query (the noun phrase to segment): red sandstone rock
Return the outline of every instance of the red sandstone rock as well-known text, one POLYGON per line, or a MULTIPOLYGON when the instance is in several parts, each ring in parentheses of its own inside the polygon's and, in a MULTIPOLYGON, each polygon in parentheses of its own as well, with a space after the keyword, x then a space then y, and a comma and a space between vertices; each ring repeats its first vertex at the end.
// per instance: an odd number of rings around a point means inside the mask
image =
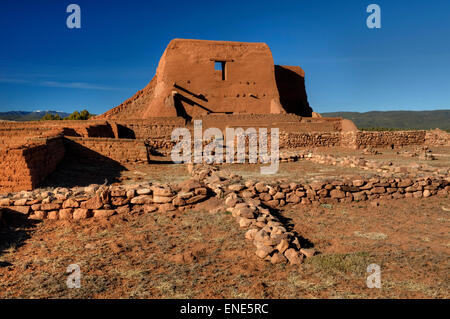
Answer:
POLYGON ((283 254, 279 252, 275 252, 272 256, 270 260, 272 264, 284 263, 288 260, 287 259, 283 254))
POLYGON ((149 213, 154 212, 159 209, 158 208, 156 205, 151 205, 145 204, 147 205, 143 205, 143 209, 144 213, 149 213))
POLYGON ((73 215, 73 219, 76 220, 89 218, 91 215, 91 214, 88 209, 78 208, 74 210, 73 215))
POLYGON ((289 243, 286 239, 282 239, 278 245, 277 244, 276 248, 280 253, 284 253, 289 247, 289 243))
POLYGON ((207 189, 204 187, 199 187, 201 188, 196 188, 194 193, 196 194, 194 195, 206 195, 207 193, 207 189))
POLYGON ((148 204, 152 204, 154 201, 152 196, 148 195, 142 195, 132 198, 130 202, 133 204, 139 204, 137 205, 148 204))
POLYGON ((65 209, 61 209, 59 212, 59 219, 63 220, 72 219, 73 208, 65 208, 65 209))
POLYGON ((100 209, 103 205, 102 199, 97 195, 86 201, 81 203, 80 207, 84 209, 88 209, 93 210, 100 209))
POLYGON ((172 204, 175 206, 184 206, 186 204, 185 200, 181 199, 181 198, 177 196, 172 200, 172 204))
POLYGON ((164 203, 170 203, 175 198, 172 196, 168 197, 164 196, 153 195, 153 202, 155 203, 159 203, 163 204, 164 203))
POLYGON ((130 211, 130 209, 128 205, 124 205, 124 206, 117 207, 116 210, 117 214, 128 214, 130 211))
POLYGON ((178 187, 181 188, 182 192, 188 192, 197 188, 203 187, 202 186, 197 179, 188 179, 178 184, 178 187))
POLYGON ((373 194, 379 194, 387 192, 385 191, 387 190, 383 187, 374 187, 369 191, 373 194))
POLYGON ((155 187, 156 186, 152 187, 153 195, 155 197, 169 197, 173 196, 173 193, 171 189, 167 188, 155 187))
POLYGON ((31 216, 30 214, 30 218, 33 219, 42 220, 46 218, 47 214, 47 212, 43 211, 35 211, 31 216))
POLYGON ((250 240, 254 240, 255 235, 258 231, 259 230, 255 228, 251 228, 253 229, 250 229, 246 232, 245 237, 246 239, 250 240))
POLYGON ((159 205, 158 210, 162 213, 171 212, 176 210, 176 207, 170 203, 167 203, 159 205))
POLYGON ((295 204, 300 202, 300 198, 296 195, 291 193, 287 197, 287 202, 295 204))
POLYGON ((78 208, 79 206, 79 202, 76 201, 70 198, 65 201, 64 202, 62 206, 64 208, 78 208))
POLYGON ((312 248, 307 249, 305 248, 301 248, 300 250, 300 254, 301 253, 307 257, 308 258, 313 257, 315 253, 315 250, 312 248))
POLYGON ((59 218, 59 211, 49 211, 47 215, 47 219, 54 220, 58 220, 59 218))
POLYGON ((292 248, 288 248, 284 253, 284 255, 289 261, 292 265, 297 265, 302 263, 303 259, 303 254, 302 256, 299 252, 292 248))
POLYGON ((272 246, 271 246, 262 245, 258 246, 256 251, 255 253, 259 258, 263 259, 267 257, 268 255, 272 253, 274 249, 273 248, 272 246))
POLYGON ((409 179, 405 179, 401 181, 399 181, 397 186, 400 187, 404 188, 413 185, 413 182, 409 179))
POLYGON ((111 216, 115 214, 116 214, 116 210, 110 210, 105 209, 101 210, 93 210, 93 216, 96 218, 106 218, 111 216))
POLYGON ((14 201, 14 206, 25 206, 27 201, 27 199, 25 198, 17 200, 14 201))
POLYGON ((121 197, 112 197, 111 202, 112 205, 115 206, 122 206, 127 204, 131 201, 130 200, 129 198, 121 197))
POLYGON ((186 200, 186 204, 193 204, 198 202, 208 197, 206 196, 208 195, 197 195, 195 196, 190 198, 186 200))
POLYGON ((136 192, 138 195, 146 195, 151 193, 153 191, 149 188, 140 188, 142 189, 137 189, 136 192))
POLYGON ((46 211, 59 210, 61 208, 61 204, 55 203, 49 203, 47 204, 41 204, 40 206, 40 210, 46 211))
POLYGON ((8 198, 4 198, 0 199, 0 206, 4 206, 3 207, 12 205, 12 201, 8 198))
POLYGON ((338 199, 346 197, 345 196, 345 192, 341 191, 342 190, 333 189, 332 191, 331 189, 330 196, 333 198, 338 198, 338 199))
POLYGON ((30 206, 11 206, 7 207, 9 211, 14 211, 12 212, 20 213, 26 215, 28 214, 30 210, 30 206))
MULTIPOLYGON (((110 194, 111 194, 112 197, 125 197, 127 193, 125 190, 117 189, 113 190, 112 190, 110 194)), ((134 191, 133 192, 134 194, 134 191)))

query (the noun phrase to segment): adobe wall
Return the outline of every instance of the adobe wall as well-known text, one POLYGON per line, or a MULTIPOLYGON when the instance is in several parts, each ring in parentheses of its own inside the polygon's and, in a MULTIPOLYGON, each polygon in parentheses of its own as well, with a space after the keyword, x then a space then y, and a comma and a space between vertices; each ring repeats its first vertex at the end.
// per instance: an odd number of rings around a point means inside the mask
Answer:
POLYGON ((144 117, 180 115, 161 110, 161 105, 165 105, 164 100, 176 91, 180 100, 180 105, 189 116, 218 112, 253 113, 271 113, 271 101, 279 102, 279 96, 275 82, 273 57, 269 48, 265 43, 252 43, 175 39, 170 42, 161 59, 156 74, 157 81, 155 89, 158 93, 148 109, 144 113, 144 117), (222 71, 215 71, 215 61, 224 61, 225 79, 222 78, 222 71))
POLYGON ((186 122, 183 118, 177 117, 170 117, 164 118, 156 118, 141 120, 110 120, 108 121, 113 128, 117 138, 132 138, 141 139, 152 138, 157 139, 166 138, 170 138, 172 132, 175 128, 184 127, 186 126, 186 122))
POLYGON ((61 136, 42 140, 35 140, 33 144, 28 145, 15 148, 0 148, 0 193, 23 190, 32 190, 52 172, 56 169, 57 166, 64 156, 65 151, 61 136))
POLYGON ((300 66, 287 66, 275 65, 275 78, 280 98, 280 102, 285 112, 307 117, 311 117, 313 111, 308 102, 305 84, 305 72, 300 66))
POLYGON ((111 159, 119 163, 126 163, 147 162, 147 150, 143 140, 129 139, 99 138, 66 137, 64 144, 67 150, 67 154, 70 156, 75 156, 79 158, 100 160, 102 159, 111 159))
POLYGON ((337 118, 311 118, 301 117, 294 114, 240 114, 236 115, 220 114, 212 114, 203 116, 197 116, 190 121, 186 121, 182 118, 178 117, 168 117, 139 120, 108 120, 109 125, 111 125, 114 136, 120 138, 153 139, 170 139, 172 131, 176 128, 181 128, 185 127, 193 131, 193 120, 201 120, 203 130, 213 127, 225 131, 227 127, 234 128, 241 127, 245 129, 251 127, 258 129, 276 127, 281 131, 298 133, 299 132, 334 132, 341 131, 342 127, 341 119, 337 118))
POLYGON ((40 137, 49 137, 61 134, 69 136, 100 137, 115 137, 109 124, 105 120, 87 121, 57 120, 59 121, 40 121, 18 122, 0 122, 0 143, 9 144, 13 143, 18 144, 24 144, 29 138, 40 137))
POLYGON ((178 116, 188 119, 198 116, 217 113, 224 114, 274 114, 290 112, 303 116, 312 116, 312 110, 308 105, 304 81, 304 72, 300 67, 278 66, 274 65, 272 54, 266 43, 249 43, 239 42, 174 39, 169 43, 160 60, 155 76, 147 86, 118 106, 95 118, 100 119, 140 119, 145 118, 178 116), (215 70, 216 61, 221 65, 222 70, 215 70), (280 94, 283 94, 282 99, 286 104, 286 109, 280 102, 280 94))

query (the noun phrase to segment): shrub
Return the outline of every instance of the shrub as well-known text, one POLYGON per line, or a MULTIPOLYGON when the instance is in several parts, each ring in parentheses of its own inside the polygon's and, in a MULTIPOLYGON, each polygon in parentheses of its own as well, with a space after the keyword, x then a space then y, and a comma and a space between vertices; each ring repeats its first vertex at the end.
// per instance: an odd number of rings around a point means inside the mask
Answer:
POLYGON ((85 109, 80 112, 76 111, 75 111, 67 117, 63 119, 65 120, 87 120, 93 116, 93 115, 89 113, 90 112, 85 109))
POLYGON ((41 119, 42 121, 55 120, 61 120, 61 117, 57 114, 46 113, 41 119))

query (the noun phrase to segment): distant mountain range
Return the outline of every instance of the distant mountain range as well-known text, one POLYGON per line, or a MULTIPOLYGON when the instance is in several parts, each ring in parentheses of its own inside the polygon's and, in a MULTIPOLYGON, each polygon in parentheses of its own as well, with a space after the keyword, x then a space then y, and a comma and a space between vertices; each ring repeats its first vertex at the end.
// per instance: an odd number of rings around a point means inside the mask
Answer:
POLYGON ((359 129, 364 128, 381 128, 404 129, 432 129, 439 128, 445 130, 450 130, 450 110, 435 110, 433 111, 374 111, 361 113, 357 112, 345 112, 319 113, 324 117, 340 117, 352 120, 359 129))
POLYGON ((0 120, 17 121, 33 121, 40 120, 45 114, 50 113, 54 115, 58 114, 61 118, 67 117, 71 114, 69 113, 54 111, 10 111, 8 112, 0 112, 0 120))
MULTIPOLYGON (((362 113, 356 112, 343 112, 321 113, 322 117, 341 117, 352 120, 358 128, 381 128, 404 129, 432 129, 439 128, 445 130, 450 130, 450 110, 436 110, 434 111, 374 111, 362 113)), ((31 112, 25 111, 11 111, 9 112, 0 112, 0 120, 19 121, 29 121, 38 120, 48 113, 57 114, 62 118, 69 116, 69 113, 53 111, 35 111, 31 112)))

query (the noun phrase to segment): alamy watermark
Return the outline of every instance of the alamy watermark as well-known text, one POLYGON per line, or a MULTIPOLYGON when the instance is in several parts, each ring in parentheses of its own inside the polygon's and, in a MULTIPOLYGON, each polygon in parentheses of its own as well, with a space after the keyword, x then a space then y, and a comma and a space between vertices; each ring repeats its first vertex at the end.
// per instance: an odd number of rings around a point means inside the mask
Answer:
POLYGON ((248 162, 255 164, 259 162, 265 164, 270 163, 270 166, 262 166, 260 169, 261 174, 274 174, 278 171, 279 165, 279 128, 271 128, 270 135, 270 155, 268 151, 268 133, 267 128, 259 128, 258 132, 255 128, 226 128, 225 133, 225 144, 223 134, 221 130, 217 128, 208 128, 203 133, 202 120, 194 120, 194 139, 192 139, 190 130, 186 128, 177 128, 172 131, 171 140, 176 143, 171 152, 172 161, 176 163, 193 163, 197 164, 204 163, 212 164, 231 163, 245 163, 246 159, 246 145, 248 145, 248 162))
POLYGON ((66 284, 69 289, 80 288, 81 288, 81 270, 79 265, 77 264, 71 264, 66 268, 66 273, 69 273, 69 276, 67 277, 66 284))
POLYGON ((380 29, 381 27, 381 9, 379 5, 377 4, 371 4, 366 8, 367 13, 372 13, 367 17, 366 24, 369 29, 375 29, 373 28, 380 29))
POLYGON ((379 265, 375 264, 370 264, 367 268, 367 273, 370 273, 366 280, 367 287, 373 289, 371 288, 376 288, 380 289, 381 287, 381 268, 379 265))
POLYGON ((66 11, 68 13, 72 13, 67 17, 66 22, 66 24, 69 29, 75 29, 73 28, 80 29, 81 27, 81 9, 79 5, 77 4, 71 4, 67 6, 66 11))

